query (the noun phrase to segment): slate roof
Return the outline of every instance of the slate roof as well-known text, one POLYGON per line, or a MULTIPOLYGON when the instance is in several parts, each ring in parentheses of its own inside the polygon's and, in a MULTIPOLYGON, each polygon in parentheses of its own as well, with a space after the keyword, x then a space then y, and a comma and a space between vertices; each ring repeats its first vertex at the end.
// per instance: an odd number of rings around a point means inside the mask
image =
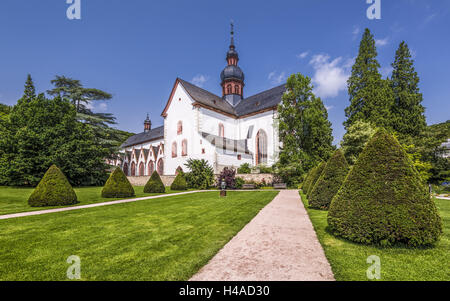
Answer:
POLYGON ((238 140, 226 138, 211 134, 205 132, 201 132, 202 136, 213 145, 220 149, 226 149, 235 152, 243 153, 247 154, 251 154, 251 153, 248 148, 247 141, 246 139, 238 140))
POLYGON ((225 101, 220 97, 208 91, 201 88, 181 79, 179 80, 189 95, 196 101, 207 106, 217 109, 226 113, 234 115, 234 108, 226 101, 225 101))
POLYGON ((151 141, 163 138, 164 136, 164 126, 162 126, 152 129, 148 132, 143 132, 130 137, 119 147, 123 148, 138 144, 145 142, 151 141))
POLYGON ((225 101, 220 97, 212 93, 181 79, 179 79, 185 89, 194 100, 211 108, 233 115, 236 117, 240 117, 277 106, 281 101, 282 96, 286 90, 285 84, 273 88, 262 92, 244 99, 241 101, 234 107, 226 101, 225 101))

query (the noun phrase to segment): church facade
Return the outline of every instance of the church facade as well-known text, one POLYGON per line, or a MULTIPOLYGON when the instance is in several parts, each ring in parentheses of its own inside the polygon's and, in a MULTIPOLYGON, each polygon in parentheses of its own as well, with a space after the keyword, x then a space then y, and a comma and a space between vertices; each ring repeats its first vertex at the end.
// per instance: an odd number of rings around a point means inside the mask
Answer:
POLYGON ((134 135, 122 144, 123 159, 119 163, 127 176, 144 176, 151 175, 155 170, 162 175, 175 175, 178 169, 185 169, 185 164, 188 159, 206 159, 218 174, 225 166, 232 167, 238 167, 244 163, 248 163, 253 167, 261 164, 270 166, 276 162, 280 146, 277 123, 277 107, 285 90, 284 84, 249 97, 244 97, 244 74, 238 65, 239 57, 234 44, 233 29, 231 35, 231 42, 226 57, 227 65, 221 74, 222 97, 212 93, 179 78, 175 82, 166 105, 161 115, 164 119, 164 125, 156 128, 151 128, 151 122, 148 117, 144 122, 144 132, 134 135))

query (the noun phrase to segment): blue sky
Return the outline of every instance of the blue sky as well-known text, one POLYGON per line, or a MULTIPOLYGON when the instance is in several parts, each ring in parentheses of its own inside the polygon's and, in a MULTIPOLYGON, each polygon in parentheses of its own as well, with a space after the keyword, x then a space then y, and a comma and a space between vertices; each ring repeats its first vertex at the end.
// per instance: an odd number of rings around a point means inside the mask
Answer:
POLYGON ((51 88, 50 81, 56 75, 63 75, 81 80, 85 86, 102 89, 113 94, 112 101, 95 104, 94 110, 114 113, 117 118, 119 129, 141 133, 146 113, 150 114, 154 127, 164 123, 160 116, 177 76, 220 95, 219 76, 226 63, 225 55, 229 42, 229 23, 232 18, 235 22, 236 44, 240 57, 240 65, 246 76, 245 96, 249 96, 280 84, 290 74, 300 72, 312 78, 318 94, 327 106, 336 144, 345 132, 342 123, 345 119, 344 110, 349 103, 345 83, 363 31, 366 26, 374 33, 377 42, 381 71, 385 76, 390 74, 390 66, 399 43, 404 40, 408 43, 416 61, 415 65, 421 79, 420 87, 424 97, 427 121, 431 124, 450 120, 450 0, 381 0, 381 20, 368 20, 366 0, 233 1, 193 0, 189 1, 107 0, 81 0, 81 20, 70 20, 66 18, 67 0, 1 0, 0 5, 0 102, 12 105, 20 98, 27 73, 31 73, 39 93, 51 88))

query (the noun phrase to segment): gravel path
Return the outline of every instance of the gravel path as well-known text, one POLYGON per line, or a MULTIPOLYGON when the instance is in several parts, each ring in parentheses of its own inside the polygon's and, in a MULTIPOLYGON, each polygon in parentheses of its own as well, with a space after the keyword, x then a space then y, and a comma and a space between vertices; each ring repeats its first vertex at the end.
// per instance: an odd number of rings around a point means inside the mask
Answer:
POLYGON ((280 192, 274 200, 259 212, 255 218, 248 224, 213 257, 210 262, 189 280, 196 281, 284 281, 330 281, 334 280, 334 276, 305 209, 296 190, 285 190, 280 192))

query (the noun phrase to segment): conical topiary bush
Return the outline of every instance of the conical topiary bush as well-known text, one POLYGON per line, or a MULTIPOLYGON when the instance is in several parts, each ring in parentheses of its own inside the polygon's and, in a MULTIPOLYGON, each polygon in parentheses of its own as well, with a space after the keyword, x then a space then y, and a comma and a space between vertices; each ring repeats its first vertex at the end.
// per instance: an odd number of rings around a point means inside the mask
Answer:
POLYGON ((317 181, 311 191, 310 196, 308 199, 309 205, 313 208, 328 210, 331 201, 341 186, 348 172, 348 165, 344 155, 341 150, 337 150, 329 160, 326 165, 321 175, 317 181))
POLYGON ((165 191, 165 187, 159 175, 155 170, 146 184, 144 188, 144 192, 147 193, 164 193, 165 191))
POLYGON ((305 192, 308 185, 311 173, 314 168, 312 168, 306 175, 301 185, 301 189, 305 192))
POLYGON ((104 186, 100 195, 105 198, 115 198, 130 197, 135 196, 135 192, 133 187, 124 173, 121 168, 116 168, 111 174, 104 186))
POLYGON ((322 162, 313 170, 310 176, 311 177, 309 185, 308 186, 308 190, 305 192, 309 200, 310 194, 316 182, 321 175, 326 165, 326 162, 322 162))
POLYGON ((31 207, 58 206, 66 205, 70 205, 78 203, 76 194, 69 182, 65 176, 57 166, 52 165, 47 171, 29 198, 28 202, 31 207))
POLYGON ((439 216, 435 205, 429 194, 428 189, 421 179, 419 174, 398 141, 384 130, 379 130, 370 140, 360 155, 355 165, 349 173, 340 189, 332 201, 328 214, 328 223, 332 231, 337 235, 353 241, 366 244, 391 245, 398 243, 414 246, 419 246, 432 244, 437 241, 442 231, 442 222, 439 216))
POLYGON ((187 183, 185 178, 181 172, 175 177, 175 178, 170 187, 172 191, 173 190, 186 190, 187 188, 187 183))

